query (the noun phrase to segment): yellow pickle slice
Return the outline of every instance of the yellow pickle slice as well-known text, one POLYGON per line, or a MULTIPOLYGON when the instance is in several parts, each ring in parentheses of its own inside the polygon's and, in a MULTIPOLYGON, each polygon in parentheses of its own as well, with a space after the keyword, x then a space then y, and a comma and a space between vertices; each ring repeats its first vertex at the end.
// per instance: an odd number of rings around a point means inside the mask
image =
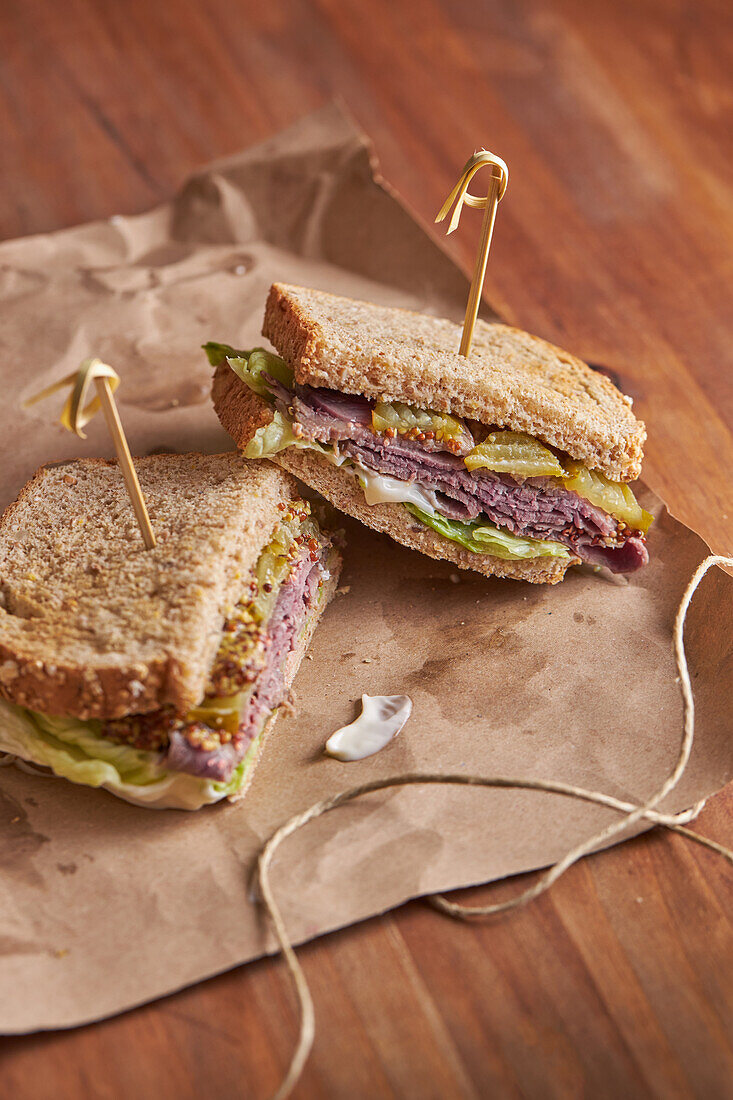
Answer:
POLYGON ((540 476, 564 477, 564 471, 557 457, 545 446, 529 434, 509 431, 496 431, 490 433, 484 441, 476 446, 464 459, 465 464, 470 471, 483 468, 497 472, 503 472, 523 477, 540 476))

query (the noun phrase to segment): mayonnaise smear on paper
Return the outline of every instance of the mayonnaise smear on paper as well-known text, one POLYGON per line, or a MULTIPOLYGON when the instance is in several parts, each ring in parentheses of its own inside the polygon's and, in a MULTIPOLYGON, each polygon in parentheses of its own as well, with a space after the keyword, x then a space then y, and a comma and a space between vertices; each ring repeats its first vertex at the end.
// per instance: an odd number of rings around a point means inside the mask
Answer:
POLYGON ((362 713, 355 721, 333 733, 326 743, 325 750, 328 755, 345 762, 360 760, 381 750, 400 732, 411 714, 412 702, 408 696, 371 696, 364 694, 362 698, 362 713))

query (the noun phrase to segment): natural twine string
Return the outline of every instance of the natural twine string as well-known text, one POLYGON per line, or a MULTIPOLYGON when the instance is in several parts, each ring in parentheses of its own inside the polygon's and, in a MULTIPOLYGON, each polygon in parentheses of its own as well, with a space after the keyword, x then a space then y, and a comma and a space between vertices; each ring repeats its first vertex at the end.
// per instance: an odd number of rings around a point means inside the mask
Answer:
POLYGON ((683 736, 675 766, 657 791, 641 805, 625 802, 599 792, 555 781, 443 774, 405 774, 356 786, 315 804, 293 817, 274 833, 262 849, 258 863, 259 891, 275 930, 276 935, 295 987, 300 1009, 300 1026, 297 1044, 287 1074, 271 1100, 285 1100, 297 1083, 312 1048, 315 1035, 314 1006, 306 978, 295 953, 279 908, 275 900, 270 879, 270 868, 276 852, 284 840, 316 818, 366 794, 398 786, 443 784, 542 791, 604 806, 623 814, 622 818, 575 847, 518 896, 507 901, 486 906, 470 907, 451 902, 439 894, 429 899, 434 906, 455 919, 474 919, 521 907, 544 892, 574 863, 643 819, 655 826, 665 827, 716 852, 733 864, 733 851, 684 827, 703 808, 704 800, 682 814, 664 814, 657 810, 658 805, 677 785, 687 766, 694 739, 694 702, 683 638, 685 620, 691 599, 705 574, 715 565, 733 566, 733 558, 712 554, 701 562, 687 586, 676 614, 673 633, 675 657, 683 701, 683 736))

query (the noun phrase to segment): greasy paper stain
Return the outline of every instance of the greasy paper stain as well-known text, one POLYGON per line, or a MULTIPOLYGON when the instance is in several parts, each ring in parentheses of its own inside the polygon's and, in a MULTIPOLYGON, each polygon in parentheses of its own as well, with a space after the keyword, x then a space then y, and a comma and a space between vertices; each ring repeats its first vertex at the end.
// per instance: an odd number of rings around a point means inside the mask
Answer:
POLYGON ((405 673, 399 689, 408 693, 421 690, 431 696, 446 721, 471 724, 490 715, 495 722, 515 718, 525 710, 530 714, 535 700, 533 678, 547 667, 550 657, 528 645, 521 631, 524 622, 542 614, 545 596, 530 586, 465 574, 456 581, 450 566, 446 565, 444 574, 400 576, 380 604, 385 624, 412 656, 414 666, 405 673), (505 694, 489 692, 498 666, 518 671, 516 676, 510 676, 511 690, 505 694), (424 630, 425 618, 420 612, 426 600, 431 604, 432 630, 424 630), (406 613, 406 607, 415 609, 415 614, 406 613))
POLYGON ((43 880, 32 865, 32 858, 41 846, 50 839, 46 836, 35 832, 29 822, 27 813, 21 803, 0 789, 0 870, 30 885, 41 885, 43 880))
POLYGON ((44 953, 47 949, 31 941, 10 935, 0 935, 0 956, 5 956, 39 954, 44 953))

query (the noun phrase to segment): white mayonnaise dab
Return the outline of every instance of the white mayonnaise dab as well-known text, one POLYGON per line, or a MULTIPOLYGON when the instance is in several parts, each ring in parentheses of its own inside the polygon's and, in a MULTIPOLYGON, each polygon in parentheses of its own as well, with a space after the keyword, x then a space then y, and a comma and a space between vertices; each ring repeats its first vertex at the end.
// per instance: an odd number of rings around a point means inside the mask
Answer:
POLYGON ((389 476, 366 471, 362 467, 357 474, 357 478, 361 482, 367 504, 371 506, 380 503, 411 503, 430 514, 436 511, 437 503, 435 492, 430 490, 421 488, 414 482, 406 482, 389 476))
POLYGON ((408 696, 371 696, 364 694, 362 698, 362 713, 355 721, 333 733, 326 743, 325 750, 327 754, 345 762, 360 760, 377 752, 386 746, 402 729, 411 714, 412 702, 408 696))
POLYGON ((328 448, 320 452, 332 465, 344 468, 358 480, 363 490, 366 501, 370 506, 382 503, 411 503, 429 514, 435 513, 437 509, 437 499, 434 491, 420 487, 414 482, 406 482, 393 477, 375 472, 356 462, 347 456, 338 454, 328 448))

